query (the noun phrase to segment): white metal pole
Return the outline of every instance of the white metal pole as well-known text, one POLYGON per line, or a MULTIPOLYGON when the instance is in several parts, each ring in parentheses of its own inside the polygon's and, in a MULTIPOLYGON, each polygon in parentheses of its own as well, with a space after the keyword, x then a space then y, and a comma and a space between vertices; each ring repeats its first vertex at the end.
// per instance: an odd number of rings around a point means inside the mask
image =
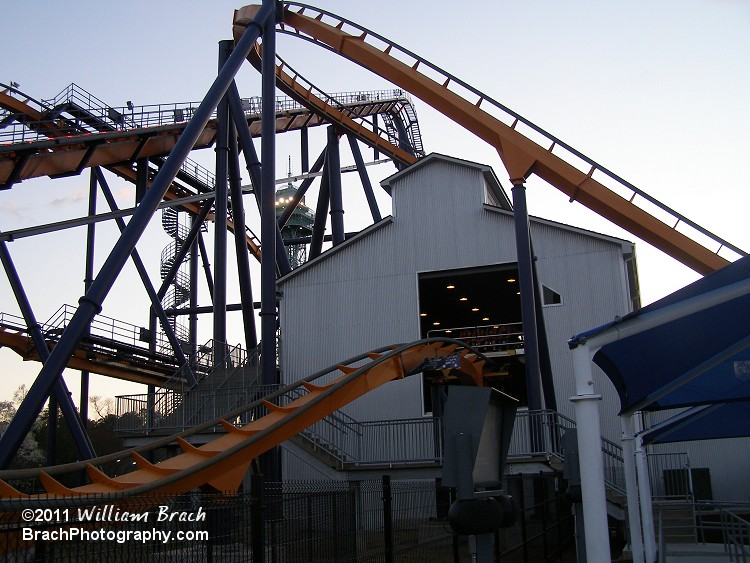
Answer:
MULTIPOLYGON (((644 544, 644 549, 647 562, 651 563, 656 561, 656 544, 650 484, 650 480, 646 455, 641 436, 637 436, 635 442, 635 447, 636 465, 638 480, 638 489, 640 498, 641 512, 641 519, 643 528, 644 544)), ((640 418, 636 415, 637 425, 637 431, 641 430, 640 418)))
POLYGON ((570 399, 574 404, 579 447, 579 458, 584 520, 586 555, 587 561, 596 562, 610 561, 610 551, 605 492, 603 462, 601 446, 601 434, 598 404, 602 397, 594 393, 592 363, 592 354, 587 344, 582 344, 572 350, 576 395, 570 399))
POLYGON ((627 498, 627 508, 630 533, 630 545, 632 558, 635 563, 643 563, 644 555, 639 503, 638 487, 635 464, 634 428, 632 415, 620 416, 622 429, 622 440, 624 467, 627 498))

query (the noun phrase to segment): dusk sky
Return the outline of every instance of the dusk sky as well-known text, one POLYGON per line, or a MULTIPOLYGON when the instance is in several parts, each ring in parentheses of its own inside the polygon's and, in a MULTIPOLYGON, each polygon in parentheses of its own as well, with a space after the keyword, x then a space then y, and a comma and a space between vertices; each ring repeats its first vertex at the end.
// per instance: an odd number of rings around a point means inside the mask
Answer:
MULTIPOLYGON (((750 174, 747 163, 750 152, 750 75, 746 58, 750 52, 750 4, 742 0, 636 1, 508 1, 441 4, 425 1, 372 3, 322 0, 315 4, 382 34, 476 87, 702 226, 743 249, 750 249, 747 214, 750 207, 750 174)), ((200 101, 216 75, 217 41, 231 38, 232 11, 241 5, 225 1, 135 1, 121 3, 72 1, 9 2, 3 9, 5 25, 0 38, 0 83, 19 82, 21 91, 38 99, 50 99, 72 82, 113 106, 200 101)), ((75 304, 82 293, 85 228, 14 241, 8 247, 40 321, 46 320, 64 303, 75 304)), ((538 180, 528 182, 529 213, 636 242, 643 303, 649 303, 698 278, 696 274, 538 180)), ((31 179, 0 193, 1 231, 85 215, 88 172, 70 179, 31 179)), ((280 36, 278 53, 321 89, 330 93, 391 88, 382 79, 301 40, 280 36)), ((415 98, 425 149, 490 165, 507 190, 511 185, 495 150, 415 98)), ((140 325, 147 322, 146 297, 130 268, 105 303, 103 313, 140 325), (134 300, 145 305, 134 312, 134 300)), ((18 384, 30 385, 40 365, 23 363, 9 350, 0 350, 0 399, 9 398, 18 384)), ((160 249, 170 241, 156 220, 137 247, 157 280, 160 249)), ((290 134, 278 140, 277 177, 300 172, 298 137, 290 134)), ((91 394, 109 396, 129 392, 145 392, 145 388, 94 376, 91 394)), ((260 96, 259 74, 248 63, 237 78, 242 97, 260 96)), ((0 311, 17 314, 18 308, 4 276, 0 276, 0 311)), ((366 207, 346 212, 346 230, 355 230, 369 224, 366 207)), ((132 205, 133 186, 113 178, 110 182, 123 207, 132 205)), ((106 243, 114 239, 113 227, 101 227, 97 264, 106 258, 106 243)), ((396 171, 388 164, 369 168, 374 184, 396 171)), ((78 374, 72 371, 66 379, 77 402, 78 374)), ((379 189, 382 214, 390 213, 388 197, 379 189)), ((193 157, 210 164, 213 149, 193 157)), ((313 156, 323 147, 314 137, 313 156)), ((357 191, 356 183, 348 179, 345 188, 357 191)), ((344 142, 343 164, 351 162, 344 142)))

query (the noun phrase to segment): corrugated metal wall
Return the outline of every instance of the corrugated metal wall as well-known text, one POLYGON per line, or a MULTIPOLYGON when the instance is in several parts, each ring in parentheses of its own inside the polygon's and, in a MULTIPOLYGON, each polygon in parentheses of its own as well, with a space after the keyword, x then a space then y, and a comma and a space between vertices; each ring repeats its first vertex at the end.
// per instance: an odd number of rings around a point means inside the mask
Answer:
MULTIPOLYGON (((281 285, 282 366, 285 381, 293 381, 336 362, 376 347, 419 339, 418 273, 423 272, 516 262, 512 214, 482 205, 486 198, 485 178, 479 169, 457 163, 436 160, 399 178, 393 188, 394 221, 374 229, 361 239, 331 252, 322 260, 289 276, 281 285)), ((604 237, 584 234, 547 223, 533 223, 532 232, 541 281, 562 295, 563 304, 545 309, 555 374, 559 409, 566 414, 573 414, 568 398, 572 393, 572 369, 566 342, 569 336, 628 312, 622 264, 622 246, 604 237)), ((420 380, 413 378, 378 389, 346 410, 361 421, 422 416, 420 380)), ((602 381, 599 389, 607 396, 605 411, 616 411, 610 383, 602 381)), ((607 432, 619 438, 619 426, 607 432)))
MULTIPOLYGON (((512 213, 482 204, 488 201, 482 171, 451 160, 434 159, 397 178, 392 185, 394 217, 371 229, 369 234, 330 252, 282 281, 281 324, 282 331, 281 356, 284 380, 290 382, 342 360, 377 347, 419 339, 418 273, 516 262, 512 213)), ((631 310, 630 290, 624 255, 634 252, 631 246, 623 241, 536 219, 531 226, 540 282, 562 295, 562 304, 543 308, 559 411, 573 418, 573 407, 569 400, 574 392, 572 363, 566 340, 573 335, 605 323, 631 310)), ((694 467, 711 467, 713 489, 717 499, 750 500, 737 497, 737 490, 750 491, 750 440, 665 445, 661 450, 688 451, 694 467), (727 463, 715 463, 716 458, 733 460, 727 463), (730 457, 727 448, 736 448, 730 457)), ((421 380, 416 377, 385 385, 345 410, 359 420, 422 417, 421 380)), ((620 441, 619 401, 609 380, 595 367, 596 389, 603 397, 600 408, 604 436, 620 441)), ((288 463, 302 474, 307 474, 300 459, 289 456, 288 463)))
MULTIPOLYGON (((710 477, 714 500, 750 502, 750 438, 733 438, 728 439, 661 444, 647 447, 647 452, 659 454, 670 453, 687 453, 692 468, 710 468, 710 477)), ((684 409, 676 409, 664 411, 645 413, 646 425, 650 426, 666 420, 684 409)))
MULTIPOLYGON (((537 268, 540 282, 550 287, 562 296, 562 305, 544 307, 544 314, 554 378, 558 411, 573 418, 573 406, 569 399, 574 393, 572 359, 566 340, 578 333, 613 320, 615 316, 625 314, 630 311, 622 263, 622 246, 576 232, 568 232, 563 236, 558 228, 546 224, 534 223, 532 227, 533 244, 538 257, 537 268)), ((618 441, 621 433, 619 419, 615 416, 619 410, 619 400, 611 383, 598 368, 594 366, 596 391, 604 397, 599 409, 602 414, 602 430, 605 436, 618 441)))

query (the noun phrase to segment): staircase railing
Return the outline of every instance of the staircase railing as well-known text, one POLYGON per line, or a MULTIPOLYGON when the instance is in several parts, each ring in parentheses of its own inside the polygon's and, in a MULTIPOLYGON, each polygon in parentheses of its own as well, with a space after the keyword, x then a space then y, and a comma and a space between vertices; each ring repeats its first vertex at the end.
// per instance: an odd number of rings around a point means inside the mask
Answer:
MULTIPOLYGON (((562 436, 566 430, 576 428, 576 421, 553 410, 541 410, 539 411, 521 411, 517 413, 509 451, 508 459, 535 457, 557 458, 561 461, 565 460, 562 445, 562 436)), ((604 466, 605 484, 610 488, 622 494, 625 494, 624 461, 621 445, 602 437, 601 446, 604 466)))
MULTIPOLYGON (((152 393, 116 397, 118 421, 115 430, 129 432, 151 432, 157 430, 183 430, 215 418, 243 404, 249 403, 277 389, 266 386, 258 386, 259 371, 252 366, 258 366, 257 353, 249 354, 238 345, 225 347, 227 353, 213 368, 202 376, 198 371, 199 379, 193 389, 187 389, 185 376, 180 369, 166 382, 166 388, 152 393), (257 395, 259 388, 264 394, 257 395), (253 373, 247 378, 248 370, 253 373)), ((199 347, 203 354, 199 361, 213 363, 213 341, 209 341, 206 345, 199 347)))
POLYGON ((740 514, 737 509, 721 508, 721 526, 725 545, 732 561, 741 561, 744 563, 750 560, 750 520, 748 520, 748 513, 750 513, 750 506, 744 506, 744 516, 740 514))
MULTIPOLYGON (((441 418, 435 417, 373 421, 359 421, 339 411, 313 424, 300 434, 301 439, 339 461, 340 465, 346 464, 356 467, 441 463, 443 458, 443 427, 441 418)), ((518 412, 508 455, 508 459, 535 458, 542 457, 563 460, 562 437, 566 429, 575 428, 575 421, 552 410, 518 412)), ((233 399, 235 406, 250 401, 276 389, 272 386, 254 385, 250 387, 192 391, 194 402, 190 409, 204 414, 189 414, 173 420, 160 416, 162 429, 183 430, 221 414, 221 409, 233 399), (213 410, 207 409, 206 405, 213 405, 213 410)), ((624 495, 624 465, 621 446, 602 437, 602 450, 606 485, 624 495)), ((123 409, 139 408, 148 401, 147 395, 117 396, 117 413, 119 418, 131 411, 123 409)), ((184 400, 185 392, 163 391, 165 400, 155 399, 154 404, 177 403, 184 400), (179 400, 172 395, 181 395, 179 400)), ((137 417, 126 417, 126 424, 117 430, 134 431, 146 429, 132 426, 137 417)), ((283 405, 295 399, 297 395, 279 397, 278 404, 283 405)))
POLYGON ((670 544, 677 544, 674 549, 684 559, 710 561, 717 557, 716 561, 750 561, 750 502, 703 501, 678 503, 662 500, 654 504, 656 531, 659 546, 658 553, 660 563, 671 559, 670 544), (723 545, 723 551, 716 549, 723 545), (714 550, 706 545, 714 545, 714 550))
MULTIPOLYGON (((443 432, 442 419, 437 417, 362 422, 349 418, 344 421, 331 417, 320 421, 306 430, 303 437, 339 461, 356 467, 434 463, 443 462, 443 432)), ((521 411, 517 413, 508 458, 515 459, 541 457, 564 459, 562 447, 562 436, 567 428, 575 428, 575 421, 555 411, 543 410, 539 411, 521 411), (532 428, 542 429, 542 440, 532 440, 532 428)), ((606 486, 621 494, 625 494, 624 471, 624 462, 621 445, 602 437, 602 450, 606 486)), ((533 432, 538 437, 540 432, 533 432)))
POLYGON ((692 474, 688 452, 670 452, 666 453, 656 452, 649 452, 647 455, 650 485, 653 497, 659 499, 681 499, 691 501, 694 497, 692 474))
MULTIPOLYGON (((116 409, 118 420, 115 427, 116 431, 135 433, 149 433, 157 430, 168 432, 181 431, 214 419, 239 406, 253 402, 277 390, 279 385, 255 385, 247 387, 214 389, 203 389, 190 391, 180 390, 162 389, 153 393, 116 396, 116 409), (146 410, 153 402, 154 415, 150 421, 146 410)), ((260 406, 245 415, 246 420, 229 422, 247 422, 265 414, 264 407, 260 406)), ((223 431, 221 427, 217 426, 210 431, 223 431)))

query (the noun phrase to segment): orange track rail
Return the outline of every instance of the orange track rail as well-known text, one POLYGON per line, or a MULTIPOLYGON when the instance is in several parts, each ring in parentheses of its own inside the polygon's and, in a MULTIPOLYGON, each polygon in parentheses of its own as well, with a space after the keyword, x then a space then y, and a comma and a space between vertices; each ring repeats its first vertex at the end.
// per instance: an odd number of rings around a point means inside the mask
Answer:
MULTIPOLYGON (((607 171, 593 164, 582 170, 555 154, 556 142, 545 148, 517 130, 518 119, 509 125, 491 113, 508 115, 507 111, 489 97, 479 94, 477 99, 468 99, 478 94, 473 89, 463 96, 456 92, 456 79, 378 35, 376 46, 367 42, 371 32, 333 14, 307 6, 297 5, 299 11, 294 11, 285 3, 284 19, 280 26, 286 33, 297 35, 349 59, 379 75, 421 99, 443 114, 496 148, 513 182, 521 182, 531 175, 535 174, 577 201, 700 273, 706 274, 730 263, 716 252, 675 229, 682 219, 669 226, 632 202, 638 193, 634 191, 630 199, 623 197, 593 177, 607 171), (410 67, 391 53, 395 50, 415 61, 410 67), (347 33, 343 27, 352 28, 358 35, 347 33), (429 76, 420 70, 420 65, 428 67, 429 76), (430 77, 437 74, 445 81, 439 82, 430 77), (332 24, 324 22, 323 18, 332 20, 332 24), (305 15, 307 9, 313 16, 305 15)), ((311 91, 302 91, 296 81, 277 68, 277 78, 283 90, 307 105, 315 104, 319 111, 326 111, 331 119, 338 120, 336 113, 321 100, 310 100, 311 91)), ((235 11, 235 39, 259 8, 253 5, 235 11)), ((609 174, 624 189, 632 189, 630 185, 609 174)))
POLYGON ((411 374, 423 360, 459 354, 460 367, 454 371, 463 383, 483 386, 485 377, 493 375, 486 367, 486 359, 460 342, 443 339, 428 339, 397 347, 378 350, 333 367, 265 398, 235 410, 219 418, 182 433, 160 439, 142 447, 82 462, 40 469, 0 472, 0 497, 7 499, 42 499, 54 495, 78 497, 92 495, 114 499, 159 492, 175 494, 201 487, 226 492, 237 490, 252 460, 300 432, 315 422, 387 382, 411 374), (138 468, 134 471, 113 478, 105 474, 96 466, 129 456, 138 468), (7 480, 38 478, 48 493, 34 498, 22 493, 8 484, 7 480), (183 452, 156 464, 149 463, 142 454, 146 451, 176 442, 183 452), (193 446, 186 440, 189 436, 212 428, 219 424, 223 426, 226 433, 200 447, 193 446), (87 472, 90 484, 68 489, 54 477, 83 470, 87 472), (229 422, 261 403, 266 407, 268 414, 238 428, 229 422), (278 406, 271 402, 276 397, 297 388, 304 388, 306 394, 286 405, 278 406), (343 374, 324 385, 315 385, 312 381, 337 370, 343 374), (370 360, 359 368, 351 365, 363 359, 370 360))
MULTIPOLYGON (((289 75, 284 70, 286 66, 280 59, 276 69, 277 85, 284 93, 316 114, 324 117, 326 121, 334 123, 368 143, 393 159, 408 165, 415 163, 417 159, 414 155, 394 145, 387 140, 350 117, 351 112, 346 108, 330 104, 313 93, 314 86, 305 81, 303 77, 296 73, 289 75)), ((248 59, 253 66, 260 71, 262 48, 256 43, 255 48, 248 54, 248 59)))

